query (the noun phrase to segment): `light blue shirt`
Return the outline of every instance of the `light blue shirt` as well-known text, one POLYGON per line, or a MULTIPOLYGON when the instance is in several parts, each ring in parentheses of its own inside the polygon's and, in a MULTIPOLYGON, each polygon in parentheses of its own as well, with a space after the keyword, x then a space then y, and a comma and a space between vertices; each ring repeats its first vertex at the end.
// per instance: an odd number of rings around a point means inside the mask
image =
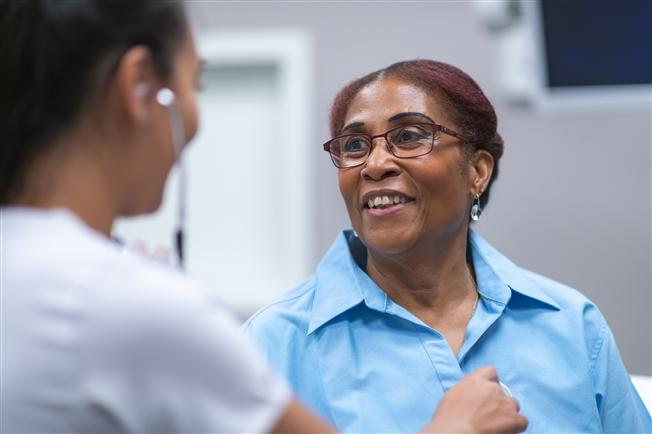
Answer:
POLYGON ((343 231, 309 279, 274 303, 260 310, 243 327, 266 353, 273 367, 288 378, 298 396, 324 418, 344 432, 417 432, 429 422, 442 396, 465 375, 484 365, 495 365, 502 381, 521 404, 521 410, 529 419, 528 432, 652 432, 651 419, 629 378, 608 325, 596 306, 574 289, 520 268, 497 251, 479 235, 470 232, 470 246, 480 297, 476 312, 468 325, 463 346, 457 358, 442 335, 389 298, 365 273, 366 249, 351 231, 343 231))

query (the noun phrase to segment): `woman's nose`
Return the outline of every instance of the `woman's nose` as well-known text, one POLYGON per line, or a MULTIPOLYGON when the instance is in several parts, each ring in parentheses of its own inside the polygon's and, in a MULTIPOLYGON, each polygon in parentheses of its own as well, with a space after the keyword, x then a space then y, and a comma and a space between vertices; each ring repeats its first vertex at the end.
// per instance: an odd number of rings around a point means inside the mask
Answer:
POLYGON ((362 179, 378 181, 391 176, 397 176, 400 172, 400 166, 396 163, 396 158, 390 151, 387 143, 384 138, 380 137, 375 139, 375 146, 373 146, 361 172, 362 179))

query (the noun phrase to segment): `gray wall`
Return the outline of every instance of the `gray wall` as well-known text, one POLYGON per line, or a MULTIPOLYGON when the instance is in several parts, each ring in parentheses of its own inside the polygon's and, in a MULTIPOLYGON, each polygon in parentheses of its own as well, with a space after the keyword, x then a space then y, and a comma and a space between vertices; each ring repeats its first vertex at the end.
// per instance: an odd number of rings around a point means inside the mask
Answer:
POLYGON ((518 264, 576 287, 599 306, 614 331, 627 368, 634 374, 652 374, 651 275, 651 151, 652 135, 650 110, 622 112, 547 114, 512 107, 503 101, 498 80, 498 46, 485 32, 468 1, 441 1, 428 3, 300 2, 227 2, 187 3, 197 31, 217 29, 302 28, 314 37, 316 86, 314 114, 313 155, 310 163, 313 174, 316 238, 315 263, 325 251, 339 230, 348 226, 348 219, 337 188, 335 169, 319 146, 328 137, 327 110, 336 92, 351 79, 399 60, 423 57, 445 61, 460 67, 475 78, 495 104, 499 117, 499 128, 506 142, 506 152, 501 164, 501 175, 492 192, 492 200, 478 227, 479 231, 518 264))

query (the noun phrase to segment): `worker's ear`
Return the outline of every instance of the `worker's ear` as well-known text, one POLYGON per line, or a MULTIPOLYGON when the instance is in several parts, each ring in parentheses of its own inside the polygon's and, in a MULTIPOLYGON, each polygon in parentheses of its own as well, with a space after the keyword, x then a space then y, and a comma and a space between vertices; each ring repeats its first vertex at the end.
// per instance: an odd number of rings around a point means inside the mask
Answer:
POLYGON ((128 122, 136 124, 142 124, 148 120, 150 111, 155 103, 155 97, 154 93, 158 80, 153 64, 150 50, 144 46, 136 46, 129 49, 124 53, 119 62, 112 80, 112 89, 118 109, 122 111, 128 122))

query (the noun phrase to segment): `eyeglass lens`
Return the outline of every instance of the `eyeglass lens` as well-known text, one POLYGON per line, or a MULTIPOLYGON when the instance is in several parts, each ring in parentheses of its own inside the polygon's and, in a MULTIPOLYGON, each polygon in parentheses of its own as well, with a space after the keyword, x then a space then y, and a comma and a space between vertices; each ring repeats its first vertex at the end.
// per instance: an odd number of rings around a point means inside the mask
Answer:
MULTIPOLYGON (((436 135, 437 131, 434 125, 424 124, 414 124, 390 130, 383 135, 387 140, 391 152, 396 156, 400 158, 409 158, 424 155, 431 151, 436 135)), ((330 152, 335 163, 339 167, 349 167, 358 165, 364 163, 370 153, 372 146, 372 140, 371 136, 364 134, 353 134, 335 138, 330 143, 330 152)))

